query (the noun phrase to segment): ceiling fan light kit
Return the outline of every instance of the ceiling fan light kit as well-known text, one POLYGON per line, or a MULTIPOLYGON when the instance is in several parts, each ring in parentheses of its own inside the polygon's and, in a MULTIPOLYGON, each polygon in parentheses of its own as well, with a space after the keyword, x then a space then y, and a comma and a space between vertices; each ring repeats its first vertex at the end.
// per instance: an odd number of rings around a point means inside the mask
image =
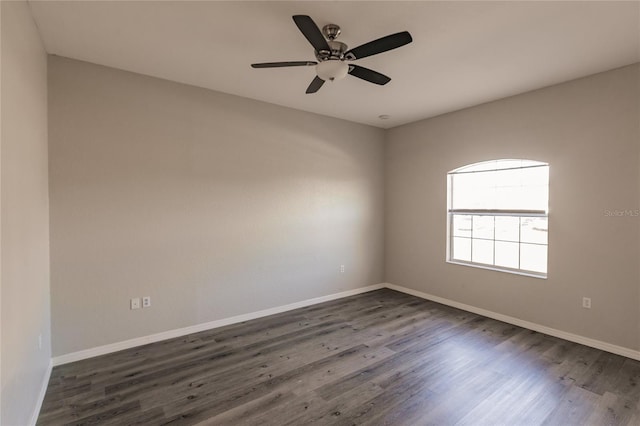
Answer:
POLYGON ((384 75, 370 69, 345 62, 360 59, 400 47, 412 42, 412 38, 409 32, 405 31, 389 35, 362 45, 350 50, 346 44, 335 40, 341 32, 340 27, 334 24, 325 25, 321 31, 310 17, 306 15, 294 15, 293 19, 298 28, 313 47, 317 62, 311 61, 300 61, 257 63, 250 65, 254 68, 271 68, 301 66, 315 66, 317 75, 308 87, 306 93, 316 93, 326 81, 342 80, 347 74, 375 84, 382 85, 387 84, 391 79, 384 75))
POLYGON ((349 66, 345 62, 338 60, 326 60, 321 62, 316 65, 316 73, 322 80, 327 81, 341 80, 346 76, 349 70, 349 66))

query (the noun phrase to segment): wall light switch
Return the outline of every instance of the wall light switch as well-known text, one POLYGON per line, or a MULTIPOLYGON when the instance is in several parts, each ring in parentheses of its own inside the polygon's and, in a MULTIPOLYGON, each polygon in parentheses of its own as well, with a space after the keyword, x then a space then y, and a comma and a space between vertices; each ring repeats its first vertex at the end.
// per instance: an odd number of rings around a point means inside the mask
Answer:
POLYGON ((583 297, 583 301, 582 305, 584 309, 585 308, 590 309, 591 307, 591 298, 585 297, 583 297))
POLYGON ((143 308, 147 308, 151 306, 151 300, 150 296, 146 296, 142 298, 142 306, 143 308))

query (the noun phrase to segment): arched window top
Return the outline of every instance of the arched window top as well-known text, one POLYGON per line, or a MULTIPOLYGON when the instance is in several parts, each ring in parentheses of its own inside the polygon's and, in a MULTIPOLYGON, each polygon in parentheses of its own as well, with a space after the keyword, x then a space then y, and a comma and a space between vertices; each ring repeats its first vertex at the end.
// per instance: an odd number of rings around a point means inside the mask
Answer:
POLYGON ((499 159, 466 165, 448 173, 450 184, 450 209, 480 210, 531 211, 546 212, 548 207, 548 184, 549 164, 537 161, 524 159, 499 159))
POLYGON ((449 174, 460 173, 480 172, 485 171, 493 171, 524 168, 544 166, 548 166, 548 163, 533 160, 521 159, 500 159, 496 160, 492 160, 480 162, 460 167, 449 172, 449 174))
POLYGON ((498 159, 463 166, 448 173, 448 246, 447 261, 508 272, 514 272, 546 278, 547 268, 549 174, 549 165, 543 162, 523 159, 498 159))

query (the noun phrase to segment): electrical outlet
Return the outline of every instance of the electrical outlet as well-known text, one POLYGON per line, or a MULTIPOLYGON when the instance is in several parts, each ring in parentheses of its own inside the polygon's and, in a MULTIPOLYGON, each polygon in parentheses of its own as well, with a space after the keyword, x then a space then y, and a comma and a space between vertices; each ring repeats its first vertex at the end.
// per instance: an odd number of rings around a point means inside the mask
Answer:
POLYGON ((132 298, 130 301, 130 308, 131 310, 138 309, 141 307, 140 302, 140 298, 132 298))
POLYGON ((344 273, 345 271, 345 265, 340 265, 340 273, 344 273))
POLYGON ((584 308, 590 309, 591 307, 591 298, 585 297, 583 297, 582 302, 583 309, 584 308))
POLYGON ((146 296, 142 298, 142 306, 143 308, 147 308, 151 306, 151 300, 150 296, 146 296))

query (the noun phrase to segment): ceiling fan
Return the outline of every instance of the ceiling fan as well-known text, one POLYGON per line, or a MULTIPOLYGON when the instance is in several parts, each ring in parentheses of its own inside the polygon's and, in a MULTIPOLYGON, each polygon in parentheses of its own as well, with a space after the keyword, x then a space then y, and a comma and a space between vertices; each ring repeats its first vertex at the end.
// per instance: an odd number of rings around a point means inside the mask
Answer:
POLYGON ((315 66, 317 75, 312 81, 306 90, 307 94, 316 92, 321 88, 325 81, 332 81, 342 79, 348 74, 378 85, 386 85, 391 79, 387 76, 367 68, 345 62, 355 60, 370 56, 397 48, 412 42, 412 38, 409 32, 405 31, 389 35, 364 44, 349 50, 346 44, 335 40, 341 31, 339 25, 329 24, 323 27, 322 33, 311 17, 304 15, 294 15, 293 20, 299 29, 313 47, 315 55, 318 61, 297 61, 260 63, 250 64, 254 68, 271 68, 301 66, 315 66))

